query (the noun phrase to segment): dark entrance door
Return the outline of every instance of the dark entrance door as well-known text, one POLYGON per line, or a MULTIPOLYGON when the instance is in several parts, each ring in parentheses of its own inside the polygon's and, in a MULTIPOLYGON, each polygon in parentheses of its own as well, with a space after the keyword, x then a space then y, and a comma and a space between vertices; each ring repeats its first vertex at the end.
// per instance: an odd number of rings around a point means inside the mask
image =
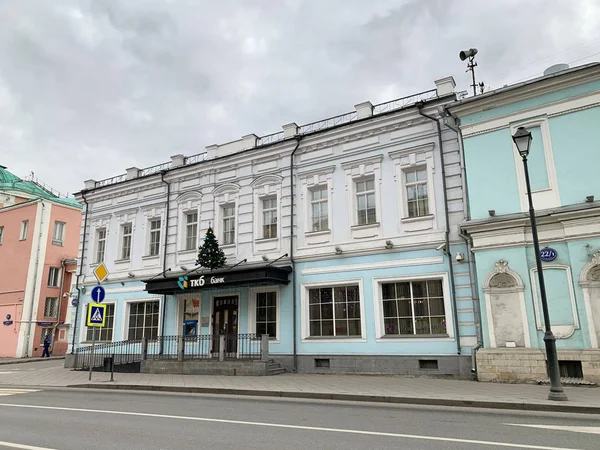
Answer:
POLYGON ((212 322, 212 328, 214 337, 213 342, 213 353, 218 353, 219 338, 216 336, 225 335, 225 350, 226 356, 235 356, 237 353, 238 315, 238 305, 239 301, 238 296, 223 296, 214 298, 212 322))

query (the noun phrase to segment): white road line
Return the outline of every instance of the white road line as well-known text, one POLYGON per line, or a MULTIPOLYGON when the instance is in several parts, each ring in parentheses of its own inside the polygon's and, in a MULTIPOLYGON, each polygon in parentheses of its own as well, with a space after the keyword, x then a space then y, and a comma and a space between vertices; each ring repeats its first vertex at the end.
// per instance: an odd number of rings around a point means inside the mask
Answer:
POLYGON ((38 392, 38 390, 24 389, 0 389, 0 396, 6 396, 23 394, 35 392, 38 392))
POLYGON ((544 429, 548 429, 560 431, 566 431, 582 433, 600 434, 600 427, 569 426, 552 425, 534 424, 510 424, 508 423, 504 425, 514 426, 527 427, 544 429))
POLYGON ((32 446, 14 443, 4 442, 5 441, 0 441, 0 447, 6 447, 19 449, 26 450, 56 450, 50 448, 44 447, 32 446))
POLYGON ((445 437, 440 437, 417 435, 371 431, 317 427, 295 425, 255 422, 223 419, 181 416, 160 414, 89 409, 35 405, 13 404, 8 404, 0 403, 0 407, 6 407, 79 412, 83 412, 101 414, 134 416, 205 422, 220 423, 278 428, 328 432, 376 436, 410 439, 462 443, 479 445, 500 446, 514 448, 532 449, 537 450, 579 450, 570 448, 541 446, 537 445, 521 444, 486 441, 445 437))

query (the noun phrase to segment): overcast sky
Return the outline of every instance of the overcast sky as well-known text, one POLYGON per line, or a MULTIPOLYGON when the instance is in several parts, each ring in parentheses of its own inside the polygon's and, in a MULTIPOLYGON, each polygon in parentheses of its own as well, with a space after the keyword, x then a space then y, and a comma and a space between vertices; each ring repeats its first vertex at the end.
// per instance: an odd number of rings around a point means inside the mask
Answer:
POLYGON ((109 178, 134 165, 141 168, 168 161, 171 154, 199 154, 207 145, 226 142, 251 133, 262 135, 282 130, 280 125, 293 121, 302 124, 353 110, 353 105, 366 100, 376 103, 434 88, 434 79, 453 75, 460 89, 469 89, 470 79, 457 55, 462 48, 477 47, 477 78, 492 88, 540 75, 546 67, 563 61, 575 65, 600 60, 600 0, 240 0, 236 1, 166 0, 35 0, 3 0, 0 4, 0 163, 22 178, 32 171, 43 181, 61 191, 72 193, 83 188, 83 180, 109 178))

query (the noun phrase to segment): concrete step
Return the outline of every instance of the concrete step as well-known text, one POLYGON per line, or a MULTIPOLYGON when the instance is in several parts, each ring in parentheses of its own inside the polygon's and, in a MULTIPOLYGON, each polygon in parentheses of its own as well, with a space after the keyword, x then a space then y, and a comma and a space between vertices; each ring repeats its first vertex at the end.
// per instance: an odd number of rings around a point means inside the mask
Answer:
POLYGON ((270 375, 276 375, 281 374, 286 372, 286 370, 284 368, 280 367, 279 368, 275 368, 273 369, 269 368, 268 373, 270 375))

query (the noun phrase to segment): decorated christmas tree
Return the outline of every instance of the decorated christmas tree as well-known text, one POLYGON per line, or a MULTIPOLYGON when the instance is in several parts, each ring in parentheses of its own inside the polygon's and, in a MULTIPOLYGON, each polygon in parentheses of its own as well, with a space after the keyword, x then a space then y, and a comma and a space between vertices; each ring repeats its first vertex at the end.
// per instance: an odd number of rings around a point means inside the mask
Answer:
POLYGON ((222 249, 219 248, 218 240, 216 238, 212 227, 209 227, 207 231, 203 245, 199 249, 198 259, 196 264, 211 270, 217 269, 223 266, 226 262, 226 257, 222 249))

